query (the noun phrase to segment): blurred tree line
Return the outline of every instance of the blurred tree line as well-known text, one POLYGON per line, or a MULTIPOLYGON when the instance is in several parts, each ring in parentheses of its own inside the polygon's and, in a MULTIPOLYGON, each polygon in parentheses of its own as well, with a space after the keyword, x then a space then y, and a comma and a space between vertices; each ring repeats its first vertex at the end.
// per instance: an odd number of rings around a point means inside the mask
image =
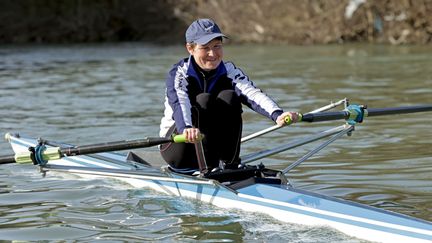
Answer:
POLYGON ((432 0, 382 0, 378 1, 368 0, 269 0, 265 1, 253 0, 1 0, 0 17, 0 43, 65 43, 88 42, 142 41, 168 44, 183 43, 185 29, 194 19, 206 17, 214 19, 233 42, 312 44, 360 42, 403 44, 426 44, 432 42, 432 15, 426 14, 432 12, 432 0))

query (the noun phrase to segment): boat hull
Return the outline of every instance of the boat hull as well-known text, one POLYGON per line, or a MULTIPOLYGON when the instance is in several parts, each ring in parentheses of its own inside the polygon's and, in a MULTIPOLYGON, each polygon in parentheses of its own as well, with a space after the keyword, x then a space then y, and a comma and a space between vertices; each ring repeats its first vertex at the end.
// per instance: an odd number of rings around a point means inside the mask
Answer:
MULTIPOLYGON (((98 177, 114 178, 125 182, 137 188, 150 188, 171 195, 193 199, 209 203, 222 208, 234 208, 257 213, 264 213, 285 222, 308 225, 332 227, 348 235, 372 241, 387 242, 432 242, 432 223, 426 221, 349 201, 338 199, 299 189, 283 184, 269 184, 252 177, 241 186, 226 186, 214 180, 210 180, 173 173, 168 170, 160 170, 127 160, 125 155, 114 153, 102 153, 94 156, 80 156, 68 157, 58 160, 50 161, 45 170, 68 172, 91 178, 98 177)), ((29 146, 36 146, 36 140, 28 138, 11 137, 10 142, 15 152, 26 151, 29 146)))

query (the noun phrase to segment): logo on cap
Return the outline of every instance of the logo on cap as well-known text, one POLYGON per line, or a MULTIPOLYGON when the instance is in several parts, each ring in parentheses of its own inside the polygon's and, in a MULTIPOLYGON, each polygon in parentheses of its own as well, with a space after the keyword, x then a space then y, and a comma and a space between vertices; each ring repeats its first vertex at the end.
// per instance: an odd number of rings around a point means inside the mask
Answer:
POLYGON ((213 31, 214 25, 210 25, 212 26, 205 28, 205 32, 210 33, 213 31))

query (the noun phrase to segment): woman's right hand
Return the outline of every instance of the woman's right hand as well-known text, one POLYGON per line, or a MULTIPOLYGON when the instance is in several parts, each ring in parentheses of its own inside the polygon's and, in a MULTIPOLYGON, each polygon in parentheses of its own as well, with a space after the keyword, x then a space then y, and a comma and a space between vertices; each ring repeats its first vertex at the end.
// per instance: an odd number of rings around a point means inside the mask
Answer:
POLYGON ((300 114, 296 112, 285 112, 279 116, 276 121, 276 122, 279 126, 283 126, 288 125, 290 124, 287 124, 285 118, 288 116, 291 123, 295 123, 301 119, 300 116, 300 114))
POLYGON ((188 143, 196 143, 200 141, 201 135, 200 130, 197 128, 185 128, 183 132, 183 133, 185 136, 188 143))

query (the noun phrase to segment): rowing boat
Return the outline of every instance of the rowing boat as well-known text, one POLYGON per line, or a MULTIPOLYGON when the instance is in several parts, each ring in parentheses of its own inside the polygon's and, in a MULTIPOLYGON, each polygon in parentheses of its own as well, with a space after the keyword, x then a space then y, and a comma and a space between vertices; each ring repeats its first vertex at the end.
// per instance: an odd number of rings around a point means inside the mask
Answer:
MULTIPOLYGON (((354 128, 352 121, 361 122, 359 116, 353 117, 354 111, 345 111, 339 113, 331 112, 323 112, 311 113, 303 115, 303 121, 347 119, 351 122, 335 128, 324 131, 309 138, 290 143, 274 150, 263 151, 247 156, 242 157, 242 165, 237 169, 220 169, 197 175, 176 173, 166 166, 152 166, 146 158, 141 158, 132 153, 106 152, 112 150, 112 146, 108 149, 92 150, 84 146, 82 148, 56 142, 44 141, 15 134, 6 134, 6 138, 16 154, 26 154, 30 148, 39 148, 43 144, 43 151, 38 155, 33 153, 33 162, 39 156, 39 163, 42 173, 52 171, 76 174, 85 177, 93 178, 97 177, 112 178, 128 183, 137 188, 150 188, 174 196, 178 196, 198 200, 224 208, 234 208, 253 212, 264 213, 285 222, 317 226, 330 226, 348 235, 371 241, 388 242, 432 242, 432 223, 427 221, 354 202, 323 195, 313 192, 296 188, 290 184, 285 175, 288 171, 333 141, 345 134, 353 132, 354 128), (255 165, 247 165, 251 161, 320 139, 326 137, 332 137, 285 170, 279 171, 266 168, 263 164, 255 165), (51 156, 49 162, 45 160, 44 152, 51 149, 61 155, 57 158, 51 156), (87 148, 91 152, 85 152, 87 148)), ((405 113, 432 110, 431 106, 419 110, 405 109, 405 112, 392 110, 369 109, 361 108, 361 119, 367 116, 379 115, 383 112, 405 113)), ((155 143, 164 143, 159 141, 155 143)))

